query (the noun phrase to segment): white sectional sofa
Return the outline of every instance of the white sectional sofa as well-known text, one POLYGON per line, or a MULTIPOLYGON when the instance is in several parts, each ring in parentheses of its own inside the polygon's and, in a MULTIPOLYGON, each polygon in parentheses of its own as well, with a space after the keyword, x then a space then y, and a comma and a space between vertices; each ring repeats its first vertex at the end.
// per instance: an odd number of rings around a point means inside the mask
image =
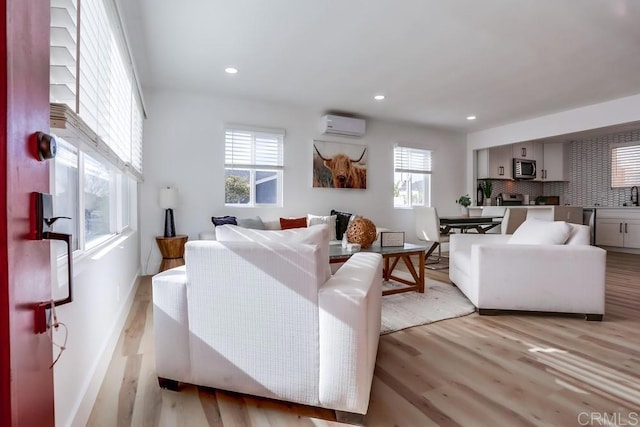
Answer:
POLYGON ((606 251, 589 245, 590 231, 588 226, 548 221, 526 220, 513 235, 454 234, 450 236, 450 250, 449 273, 450 279, 479 310, 479 314, 496 314, 496 310, 532 311, 585 314, 588 320, 602 320, 605 307, 605 279, 606 251), (545 227, 561 228, 564 234, 568 228, 567 236, 555 236, 555 242, 546 241, 545 227))
POLYGON ((153 302, 157 373, 162 386, 174 387, 183 382, 332 409, 348 413, 366 414, 379 340, 381 315, 382 257, 373 253, 355 253, 333 277, 328 270, 328 226, 319 225, 303 229, 276 231, 251 230, 233 226, 218 226, 217 241, 193 241, 186 244, 185 257, 186 265, 153 276, 153 302))

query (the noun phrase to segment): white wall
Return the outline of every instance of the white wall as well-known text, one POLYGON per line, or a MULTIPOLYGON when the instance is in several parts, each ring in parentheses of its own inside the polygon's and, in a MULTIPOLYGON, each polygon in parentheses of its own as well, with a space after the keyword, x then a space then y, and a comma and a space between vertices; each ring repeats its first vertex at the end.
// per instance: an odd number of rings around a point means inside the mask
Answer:
POLYGON ((266 219, 276 219, 282 216, 303 216, 308 213, 328 214, 331 208, 360 214, 373 220, 376 225, 407 232, 407 240, 414 240, 412 210, 393 209, 393 146, 397 143, 433 150, 432 203, 442 213, 458 213, 455 201, 462 193, 465 181, 465 139, 464 135, 414 125, 368 120, 366 137, 360 138, 344 138, 319 134, 318 127, 321 111, 235 99, 225 99, 173 91, 153 91, 144 93, 149 116, 145 123, 144 180, 141 190, 141 255, 143 273, 152 274, 157 272, 161 259, 153 237, 163 234, 164 214, 158 204, 159 189, 168 185, 177 187, 180 195, 179 206, 175 211, 176 232, 195 239, 200 231, 213 229, 210 217, 227 214, 245 217, 258 215, 266 219), (286 129, 284 155, 284 208, 225 208, 224 203, 224 123, 235 123, 286 129), (312 143, 314 139, 359 143, 369 146, 367 190, 315 189, 311 187, 312 143))
MULTIPOLYGON (((55 416, 57 426, 85 426, 91 411, 133 299, 140 266, 138 231, 129 231, 75 263, 74 268, 74 301, 57 309, 59 321, 65 323, 68 329, 68 339, 65 350, 54 368, 55 416)), ((55 342, 62 344, 64 338, 63 327, 53 334, 55 342)), ((66 295, 66 288, 55 291, 56 297, 66 295)), ((66 268, 60 273, 66 277, 66 268)), ((54 358, 58 350, 54 347, 54 358)))
MULTIPOLYGON (((495 146, 550 137, 633 122, 640 121, 640 94, 547 115, 467 134, 466 170, 473 171, 475 166, 475 159, 474 150, 495 146)), ((466 184, 467 191, 473 192, 475 172, 468 174, 466 184)))

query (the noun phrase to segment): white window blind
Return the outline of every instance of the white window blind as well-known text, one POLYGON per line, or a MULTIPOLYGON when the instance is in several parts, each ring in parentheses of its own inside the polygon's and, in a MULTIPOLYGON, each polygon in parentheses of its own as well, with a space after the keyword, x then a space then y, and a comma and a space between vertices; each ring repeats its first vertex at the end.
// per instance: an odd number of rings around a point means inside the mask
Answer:
POLYGON ((640 141, 634 141, 628 143, 612 144, 611 149, 611 184, 612 188, 621 187, 628 187, 640 185, 640 141))
POLYGON ((75 111, 76 107, 77 61, 77 0, 51 0, 50 17, 50 102, 66 104, 75 111))
POLYGON ((143 129, 144 109, 117 9, 113 0, 52 0, 51 32, 52 36, 51 54, 52 62, 50 98, 52 103, 65 104, 68 108, 67 112, 58 105, 52 105, 52 127, 60 124, 63 129, 70 125, 78 128, 76 134, 84 135, 89 141, 85 141, 122 170, 132 172, 138 179, 142 178, 143 129), (75 59, 79 48, 79 60, 75 59), (72 122, 67 121, 71 116, 72 122), (76 5, 80 8, 79 14, 76 5))
POLYGON ((431 173, 431 151, 398 146, 394 147, 394 168, 395 172, 404 173, 431 173))
POLYGON ((267 131, 257 131, 226 128, 225 133, 225 168, 233 168, 250 166, 254 168, 273 170, 283 169, 283 143, 284 131, 279 130, 267 131))

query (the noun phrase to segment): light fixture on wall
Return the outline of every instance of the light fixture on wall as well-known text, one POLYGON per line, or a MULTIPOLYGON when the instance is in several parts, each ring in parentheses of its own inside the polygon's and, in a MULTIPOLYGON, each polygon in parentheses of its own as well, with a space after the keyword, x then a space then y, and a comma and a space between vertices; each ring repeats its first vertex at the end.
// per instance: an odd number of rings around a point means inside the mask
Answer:
POLYGON ((178 195, 177 189, 171 187, 167 187, 160 190, 160 195, 159 200, 161 208, 165 209, 165 214, 164 237, 175 237, 175 227, 173 209, 177 207, 178 195))

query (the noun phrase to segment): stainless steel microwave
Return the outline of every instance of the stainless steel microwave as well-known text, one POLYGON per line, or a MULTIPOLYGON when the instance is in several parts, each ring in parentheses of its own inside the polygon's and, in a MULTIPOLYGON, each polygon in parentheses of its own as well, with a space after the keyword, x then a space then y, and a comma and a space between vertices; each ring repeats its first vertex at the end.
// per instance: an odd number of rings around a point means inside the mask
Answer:
POLYGON ((513 158, 513 179, 536 179, 536 160, 521 159, 517 159, 513 158))

